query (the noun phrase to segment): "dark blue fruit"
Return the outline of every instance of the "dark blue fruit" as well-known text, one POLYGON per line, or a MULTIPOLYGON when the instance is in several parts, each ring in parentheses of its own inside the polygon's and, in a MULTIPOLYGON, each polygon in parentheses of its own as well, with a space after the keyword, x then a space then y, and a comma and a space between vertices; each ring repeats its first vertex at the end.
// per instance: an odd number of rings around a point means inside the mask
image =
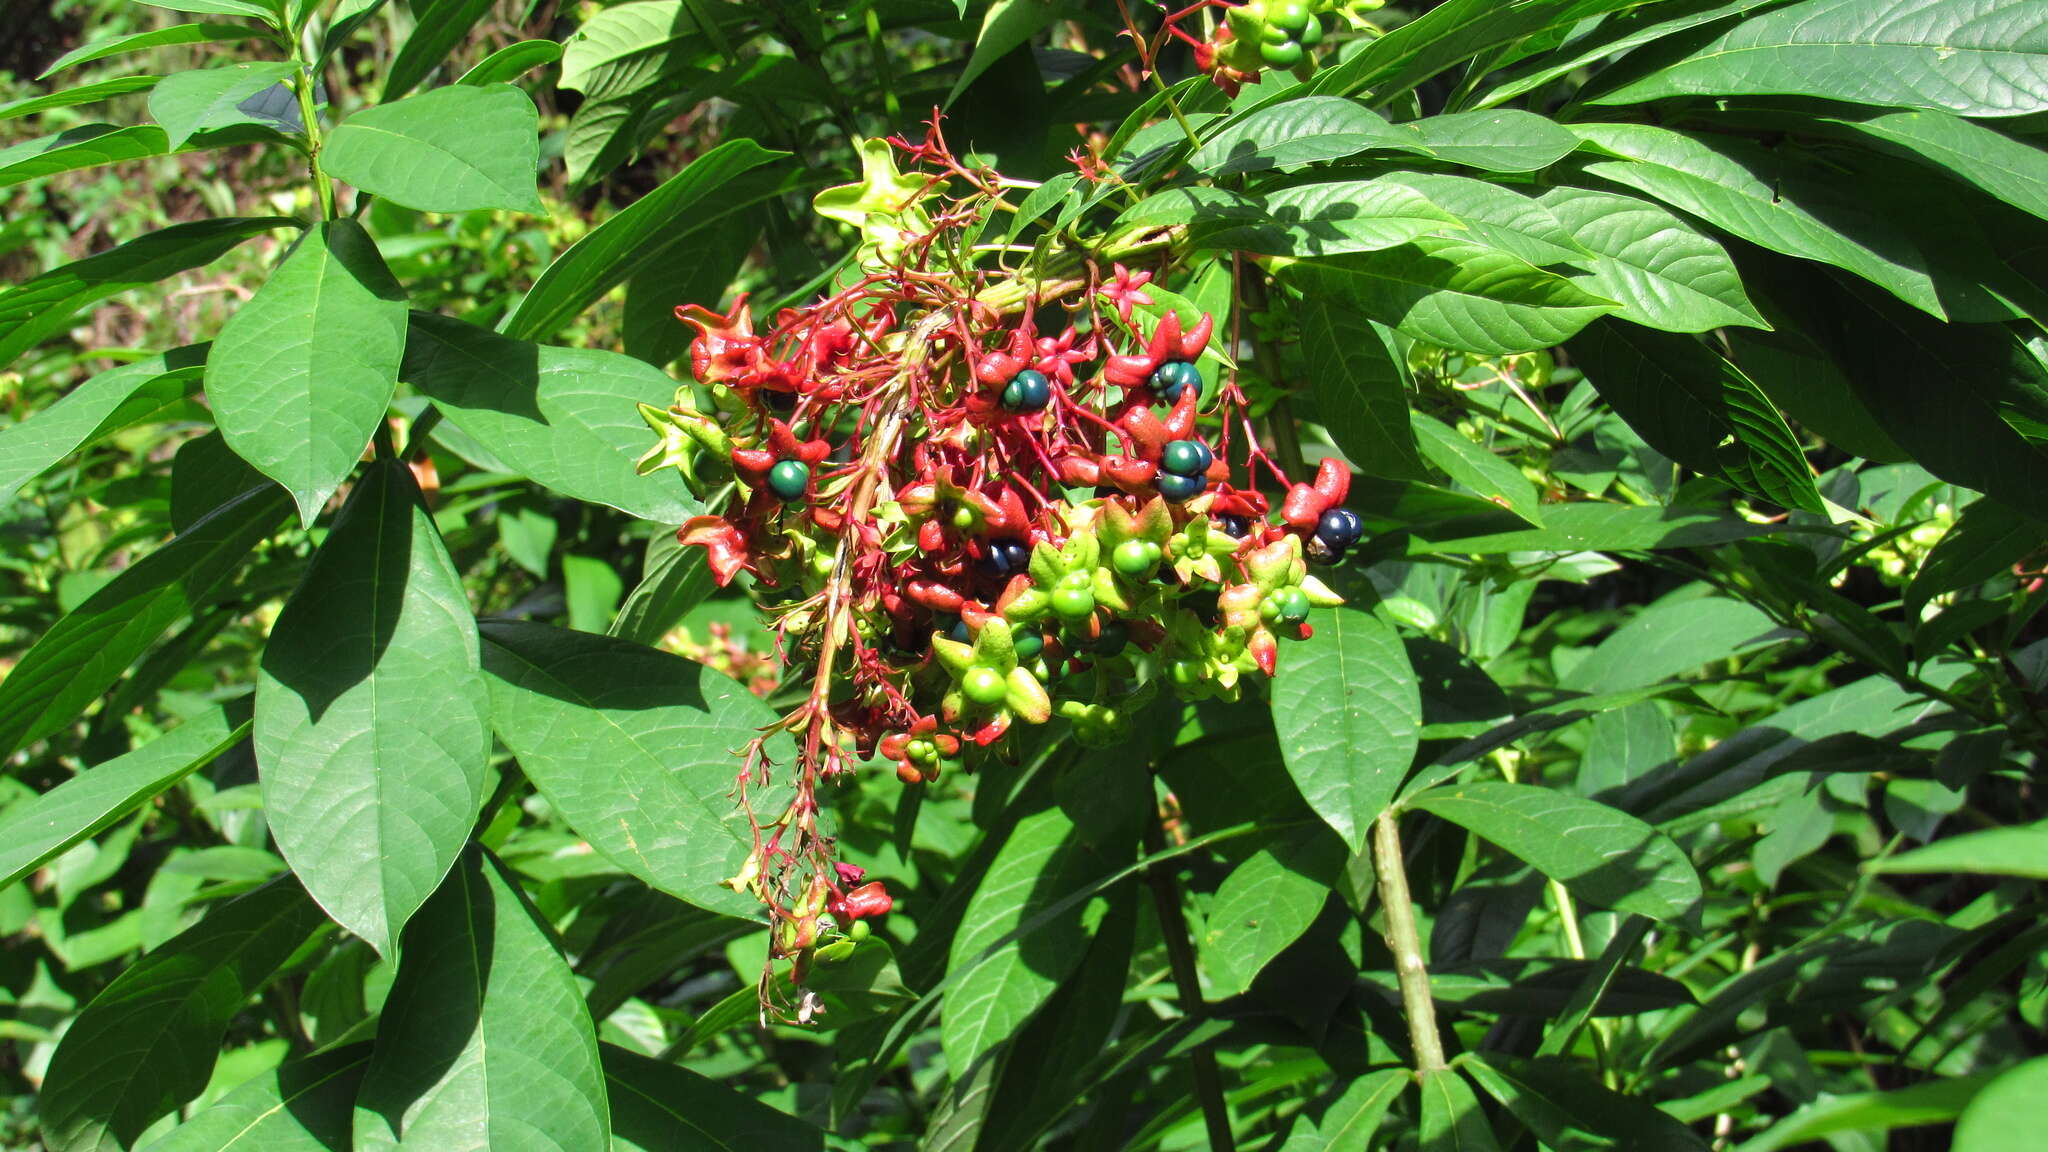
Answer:
POLYGON ((1207 482, 1203 477, 1183 475, 1171 472, 1161 472, 1156 478, 1155 483, 1160 494, 1170 501, 1181 502, 1192 498, 1205 488, 1207 482))
POLYGON ((1162 451, 1161 466, 1165 471, 1185 476, 1202 476, 1214 461, 1213 453, 1205 444, 1194 440, 1176 440, 1168 443, 1162 451))
POLYGON ((1217 528, 1232 539, 1242 539, 1249 534, 1251 526, 1249 518, 1232 514, 1219 514, 1214 518, 1217 528))
POLYGON ((1033 369, 1024 369, 1011 379, 1004 388, 1000 398, 1002 406, 1010 411, 1029 412, 1042 410, 1048 405, 1051 395, 1051 384, 1043 374, 1033 369))
POLYGON ((1007 577, 1028 568, 1031 552, 1029 546, 1020 541, 1012 539, 1001 539, 988 542, 980 563, 985 572, 997 577, 1007 577))
POLYGON ((804 496, 810 480, 810 468, 799 460, 783 460, 773 466, 768 475, 768 487, 781 499, 787 501, 798 500, 804 496))
POLYGON ((1363 523, 1356 513, 1344 508, 1332 508, 1323 512, 1319 519, 1315 534, 1323 539, 1333 550, 1339 552, 1357 542, 1362 537, 1363 523))
POLYGON ((1199 369, 1195 364, 1185 361, 1168 361, 1155 370, 1149 380, 1149 384, 1156 397, 1165 403, 1172 404, 1178 401, 1184 388, 1190 386, 1194 388, 1198 401, 1201 395, 1203 380, 1199 369))
POLYGON ((1112 657, 1122 653, 1129 641, 1129 629, 1121 620, 1111 619, 1102 624, 1098 636, 1089 646, 1094 653, 1106 657, 1112 657))

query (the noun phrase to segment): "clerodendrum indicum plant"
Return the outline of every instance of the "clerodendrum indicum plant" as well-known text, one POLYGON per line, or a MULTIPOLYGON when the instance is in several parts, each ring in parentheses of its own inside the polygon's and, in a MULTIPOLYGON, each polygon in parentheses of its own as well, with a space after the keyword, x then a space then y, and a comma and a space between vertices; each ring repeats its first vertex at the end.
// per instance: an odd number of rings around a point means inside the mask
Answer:
POLYGON ((13 1095, 0 1145, 58 1152, 438 1149, 1410 1150, 2035 1148, 2048 1089, 2048 835, 2038 784, 2048 727, 2048 5, 1998 0, 1208 0, 1181 5, 980 0, 636 0, 515 10, 467 0, 164 0, 163 8, 74 0, 83 38, 36 13, 0 57, 72 86, 1 85, 0 327, 0 1071, 13 1095))

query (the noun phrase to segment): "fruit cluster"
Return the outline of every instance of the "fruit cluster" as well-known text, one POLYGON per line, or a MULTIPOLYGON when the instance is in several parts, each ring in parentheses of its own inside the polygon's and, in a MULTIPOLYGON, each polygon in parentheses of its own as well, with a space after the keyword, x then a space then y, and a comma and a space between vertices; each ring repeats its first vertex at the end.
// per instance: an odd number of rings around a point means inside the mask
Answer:
MULTIPOLYGON (((787 664, 816 669, 809 697, 774 728, 797 737, 796 800, 777 817, 755 817, 756 851, 732 885, 760 896, 775 922, 774 952, 803 960, 821 939, 823 915, 857 919, 879 905, 851 899, 817 822, 815 786, 878 754, 907 785, 922 786, 998 751, 1012 726, 1066 717, 1084 743, 1114 743, 1161 682, 1184 697, 1236 697, 1247 674, 1274 672, 1279 639, 1307 637, 1311 607, 1341 602, 1306 566, 1309 559, 1335 560, 1359 536, 1357 517, 1342 508, 1350 473, 1335 459, 1324 459, 1313 482, 1292 484, 1262 449, 1234 378, 1207 379, 1204 364, 1227 364, 1211 319, 1152 304, 1146 272, 1091 264, 1018 272, 966 270, 946 256, 1008 186, 992 173, 960 167, 934 127, 922 144, 893 141, 926 175, 870 170, 865 186, 893 189, 870 204, 864 225, 890 237, 890 250, 847 287, 756 330, 744 296, 725 313, 685 306, 695 380, 668 409, 642 409, 662 439, 645 463, 676 468, 701 493, 730 478, 732 496, 679 531, 683 543, 702 546, 721 585, 747 572, 774 620, 787 664), (1276 522, 1262 486, 1285 493, 1276 522)), ((741 794, 768 778, 759 740, 740 775, 741 794)), ((1126 255, 1168 251, 1171 235, 1124 236, 1126 255)))

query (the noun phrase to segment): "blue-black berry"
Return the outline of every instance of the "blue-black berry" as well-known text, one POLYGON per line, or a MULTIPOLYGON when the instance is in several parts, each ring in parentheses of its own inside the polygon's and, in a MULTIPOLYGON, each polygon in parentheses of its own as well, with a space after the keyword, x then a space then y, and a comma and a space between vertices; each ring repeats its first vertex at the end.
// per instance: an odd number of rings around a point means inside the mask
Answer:
POLYGON ((1215 526, 1227 536, 1234 539, 1242 539, 1248 535, 1251 529, 1251 523, 1248 517, 1232 514, 1219 514, 1214 517, 1215 526))
POLYGON ((1178 503, 1190 499, 1199 493, 1206 487, 1207 481, 1204 477, 1184 475, 1172 472, 1160 472, 1156 478, 1155 484, 1160 494, 1170 501, 1178 503))
POLYGON ((1212 451, 1200 441, 1183 439, 1169 442, 1163 449, 1160 466, 1167 472, 1187 476, 1199 477, 1206 473, 1214 459, 1212 451))
POLYGON ((1025 543, 1012 539, 999 539, 987 542, 981 564, 984 570, 997 577, 1006 577, 1027 568, 1032 550, 1025 543))
POLYGON ((1195 364, 1185 361, 1170 361, 1163 364, 1153 372, 1149 380, 1149 385, 1157 398, 1167 404, 1177 403, 1184 387, 1193 386, 1198 400, 1201 395, 1203 382, 1200 370, 1195 364))
POLYGON ((1051 383, 1043 374, 1033 369, 1024 369, 1016 374, 1005 386, 1000 398, 1003 407, 1012 411, 1027 412, 1041 411, 1049 404, 1051 396, 1051 383))
POLYGON ((1340 551, 1357 542, 1363 534, 1363 524, 1357 514, 1346 508, 1332 508, 1323 512, 1319 519, 1315 534, 1323 539, 1333 550, 1340 551))

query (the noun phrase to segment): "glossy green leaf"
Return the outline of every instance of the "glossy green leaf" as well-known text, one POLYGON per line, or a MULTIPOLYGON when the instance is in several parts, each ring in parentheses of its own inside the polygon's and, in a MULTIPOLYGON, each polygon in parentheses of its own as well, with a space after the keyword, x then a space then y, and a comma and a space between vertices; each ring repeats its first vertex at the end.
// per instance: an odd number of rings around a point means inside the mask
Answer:
POLYGON ((672 532, 660 531, 647 548, 643 577, 625 599, 609 629, 609 634, 638 644, 654 645, 683 619, 686 613, 714 590, 714 582, 702 548, 682 545, 672 532))
POLYGON ((2031 7, 1994 0, 1807 0, 1746 19, 1675 63, 1592 99, 1597 104, 1624 104, 1675 96, 1732 95, 1804 95, 1868 104, 1941 109, 1968 116, 2011 116, 2048 109, 2048 17, 2031 7))
POLYGON ((1707 1152, 1708 1143, 1650 1102, 1613 1091, 1601 1083, 1597 1070, 1560 1059, 1523 1060, 1508 1053, 1470 1053, 1458 1066, 1517 1119, 1538 1135, 1544 1147, 1562 1152, 1707 1152))
MULTIPOLYGON (((1930 1080, 1889 1091, 1861 1092, 1823 1098, 1801 1108, 1740 1146, 1742 1152, 1769 1152, 1821 1141, 1823 1137, 1843 1133, 1883 1133, 1956 1121, 1977 1098, 1989 1092, 1996 1082, 1987 1085, 1988 1075, 1930 1080)), ((2019 1115, 2005 1114, 1996 1121, 2001 1134, 2011 1132, 2027 1122, 2024 1111, 2019 1115)), ((1996 1102, 2042 1112, 2034 1100, 2015 1099, 2016 1093, 1996 1102)), ((1985 1149, 2007 1147, 2016 1149, 2033 1140, 2031 1132, 2023 1141, 1983 1143, 1985 1149)), ((1956 1150, 1972 1147, 1961 1140, 1960 1124, 1956 1150)))
POLYGON ((1863 117, 1824 121, 1878 151, 1923 162, 1943 174, 1961 180, 2028 213, 2048 220, 2048 151, 1944 111, 1883 111, 1863 117))
POLYGON ((371 1054, 370 1043, 349 1045, 289 1062, 245 1082, 203 1108, 173 1130, 143 1146, 143 1152, 334 1152, 349 1145, 353 1101, 371 1054))
POLYGON ((356 1103, 354 1147, 361 1152, 382 1149, 490 1148, 496 1152, 572 1152, 605 1148, 610 1137, 606 1091, 595 1032, 576 979, 545 927, 497 861, 474 847, 465 854, 404 933, 404 959, 383 1011, 376 1045, 356 1103))
POLYGON ((1579 139, 1568 129, 1545 116, 1518 109, 1501 109, 1431 116, 1400 125, 1412 135, 1423 154, 1448 163, 1486 171, 1511 173, 1530 172, 1549 166, 1577 149, 1579 139))
POLYGON ((205 387, 223 433, 234 452, 288 489, 298 504, 302 521, 310 525, 363 453, 394 392, 405 341, 405 298, 363 227, 347 219, 320 223, 223 327, 206 364, 205 387))
MULTIPOLYGON (((493 726, 555 809, 597 852, 647 883, 699 907, 735 916, 753 916, 758 903, 719 884, 738 872, 753 844, 746 817, 731 793, 744 744, 775 718, 772 710, 729 678, 676 656, 618 639, 524 623, 494 622, 483 625, 485 667, 491 678, 493 726)), ((787 765, 792 755, 786 737, 768 745, 774 763, 787 765)))
POLYGON ((1504 355, 1554 346, 1617 305, 1503 251, 1461 239, 1424 237, 1385 250, 1295 261, 1281 268, 1281 277, 1306 295, 1319 294, 1414 337, 1454 350, 1504 355))
POLYGON ((299 70, 296 65, 284 62, 246 62, 174 73, 158 84, 150 94, 149 113, 166 132, 170 148, 177 149, 197 132, 248 121, 249 116, 237 107, 259 92, 287 80, 299 70))
POLYGON ((0 810, 0 888, 5 888, 78 844, 109 827, 193 771, 209 763, 248 734, 246 704, 206 710, 138 749, 88 768, 34 798, 18 801, 0 810))
POLYGON ((1898 874, 1947 873, 2017 876, 2048 881, 2048 820, 2034 823, 1986 829, 1949 837, 1904 853, 1871 861, 1865 865, 1867 871, 1898 874))
POLYGON ((1494 553, 1524 551, 1564 552, 1587 551, 1628 551, 1709 546, 1767 533, 1769 527, 1707 509, 1578 502, 1544 507, 1542 528, 1451 539, 1433 540, 1417 545, 1417 550, 1428 553, 1494 553))
POLYGON ((466 39, 476 23, 490 8, 489 0, 424 0, 414 11, 415 23, 412 31, 389 64, 379 102, 387 105, 410 93, 437 67, 445 61, 452 50, 466 39))
POLYGON ((497 50, 463 74, 456 83, 478 86, 511 82, 532 69, 558 61, 562 57, 563 47, 553 40, 521 40, 497 50))
POLYGON ((481 804, 490 749, 489 708, 475 628, 465 591, 405 466, 380 462, 358 481, 302 582, 271 630, 257 686, 254 736, 268 823, 284 856, 328 914, 388 958, 408 917, 429 897, 460 851, 481 804))
POLYGON ((539 159, 538 116, 530 97, 507 83, 481 86, 451 85, 356 112, 331 132, 321 157, 328 174, 393 202, 422 211, 455 212, 493 208, 544 214, 536 185, 539 159))
POLYGON ((1957 1122, 1953 1136, 1953 1152, 2022 1152, 2035 1140, 2048 1120, 2048 1057, 2030 1059, 1998 1075, 1968 1102, 1957 1122))
POLYGON ((67 68, 117 55, 164 46, 258 38, 270 35, 267 30, 243 25, 218 22, 196 22, 94 40, 64 54, 46 68, 36 79, 41 80, 67 68))
POLYGON ((1384 1069, 1358 1077, 1328 1095, 1320 1116, 1311 1123, 1306 1113, 1296 1121, 1285 1142, 1274 1152, 1321 1152, 1326 1149, 1368 1147, 1386 1113, 1413 1082, 1413 1075, 1405 1069, 1384 1069))
POLYGON ((1729 325, 1767 327, 1745 294, 1740 274, 1721 246, 1657 205, 1636 198, 1574 188, 1553 188, 1537 198, 1583 247, 1594 254, 1593 260, 1581 262, 1592 274, 1574 280, 1591 293, 1620 303, 1616 318, 1673 332, 1699 332, 1729 325))
POLYGON ((1299 165, 1347 157, 1374 148, 1407 148, 1413 138, 1358 101, 1334 96, 1296 98, 1261 110, 1229 123, 1205 141, 1189 162, 1194 168, 1217 175, 1299 165))
POLYGON ((508 335, 531 340, 551 336, 613 287, 652 262, 683 250, 675 247, 695 231, 715 225, 770 194, 775 185, 756 170, 781 156, 743 138, 725 141, 697 158, 680 172, 597 227, 551 263, 502 327, 508 335))
POLYGON ((150 125, 120 128, 105 124, 92 124, 0 149, 0 188, 51 175, 164 154, 171 150, 163 129, 150 125))
POLYGON ((1419 412, 1410 412, 1409 417, 1414 439, 1422 456, 1456 482, 1480 496, 1506 507, 1532 524, 1542 523, 1537 493, 1532 482, 1507 460, 1442 422, 1419 412))
POLYGON ((971 54, 943 104, 950 105, 978 78, 1000 59, 1025 44, 1061 14, 1061 8, 1050 0, 992 0, 986 11, 971 54))
POLYGON ((199 922, 131 965, 89 1003, 68 1029, 50 1062, 40 1097, 43 1134, 51 1152, 126 1148, 150 1125, 197 1095, 203 1089, 230 1021, 281 964, 327 923, 321 912, 290 877, 285 877, 211 910, 199 922))
POLYGON ((638 360, 609 351, 541 347, 451 319, 416 312, 403 366, 403 378, 439 406, 451 423, 527 477, 563 495, 614 507, 642 519, 677 525, 700 512, 702 507, 672 468, 641 476, 635 463, 655 442, 635 404, 665 406, 672 400, 676 384, 661 371, 638 360))
POLYGON ((1079 903, 1022 936, 999 943, 1061 899, 1125 861, 1105 858, 1087 847, 1073 821, 1056 807, 1022 819, 1011 833, 968 902, 950 949, 949 982, 943 999, 940 1040, 950 1067, 961 1076, 994 1048, 1015 1036, 1082 959, 1100 902, 1079 903))
POLYGON ((1394 183, 1413 189, 1455 218, 1470 239, 1510 253, 1539 266, 1589 259, 1593 256, 1537 197, 1471 177, 1432 173, 1398 172, 1381 177, 1378 183, 1394 183))
POLYGON ((227 448, 224 440, 217 430, 181 443, 172 459, 170 513, 173 530, 180 532, 187 530, 214 509, 253 489, 273 487, 273 483, 227 448))
POLYGON ((1583 139, 1627 160, 1587 163, 1586 172, 1651 195, 1734 235, 1771 250, 1844 268, 1934 315, 1944 314, 1920 252, 1879 212, 1859 200, 1853 189, 1839 188, 1776 150, 1731 137, 1694 136, 1649 125, 1579 124, 1572 127, 1583 139))
POLYGON ((1473 102, 1473 107, 1491 107, 1541 87, 1601 59, 1757 8, 1780 3, 1784 0, 1729 0, 1720 4, 1711 0, 1693 0, 1679 5, 1663 4, 1642 5, 1611 13, 1584 36, 1574 36, 1556 51, 1543 51, 1548 45, 1539 37, 1522 42, 1530 48, 1520 58, 1528 61, 1527 67, 1515 70, 1515 75, 1473 102))
POLYGON ((704 9, 688 0, 640 0, 608 7, 583 23, 563 44, 560 87, 582 92, 593 101, 628 95, 646 89, 678 69, 714 61, 719 54, 696 17, 704 9))
POLYGON ((1423 472, 1414 437, 1407 424, 1408 373, 1405 360, 1383 330, 1326 296, 1307 295, 1294 311, 1302 331, 1308 377, 1322 421, 1351 464, 1370 475, 1398 478, 1421 478, 1423 472))
POLYGON ((611 1148, 620 1152, 672 1152, 679 1149, 702 1149, 708 1152, 814 1152, 824 1147, 821 1130, 688 1069, 605 1043, 601 1053, 613 1128, 611 1148))
POLYGON ((1204 968, 1215 983, 1217 996, 1228 997, 1244 993, 1268 963, 1309 928, 1330 896, 1330 878, 1341 870, 1343 852, 1326 834, 1320 839, 1293 836, 1261 847, 1234 868, 1220 883, 1209 909, 1205 929, 1197 943, 1204 968))
POLYGON ((245 555, 278 526, 288 503, 276 491, 258 491, 237 499, 128 567, 52 626, 0 682, 0 748, 9 752, 68 725, 174 625, 210 603, 245 555))
POLYGON ((1457 219, 1411 188, 1389 182, 1353 180, 1291 186, 1260 196, 1250 196, 1215 187, 1198 185, 1170 189, 1147 198, 1118 217, 1118 227, 1139 224, 1191 224, 1198 231, 1200 246, 1287 256, 1325 255, 1385 248, 1431 233, 1459 227, 1457 219))
POLYGON ((2048 525, 2015 512, 1995 500, 1979 499, 1965 507, 1957 521, 1925 557, 1907 590, 1905 598, 1909 613, 1917 617, 1921 608, 1936 597, 2004 574, 2048 538, 2048 525))
POLYGON ((683 302, 719 307, 760 236, 762 220, 758 212, 716 229, 701 232, 671 250, 672 257, 644 266, 626 280, 622 340, 625 353, 663 368, 682 356, 697 333, 679 320, 674 309, 683 302))
POLYGON ((1703 895, 1700 879, 1690 860, 1669 838, 1634 817, 1606 805, 1539 786, 1492 781, 1475 781, 1439 787, 1416 795, 1406 803, 1457 824, 1491 842, 1563 884, 1579 898, 1595 906, 1639 914, 1662 922, 1690 918, 1703 895))
POLYGON ((259 0, 140 0, 150 6, 178 11, 200 14, 214 14, 247 16, 269 22, 276 20, 278 5, 264 3, 259 0))
POLYGON ((1653 701, 1643 701, 1597 712, 1588 728, 1587 743, 1575 781, 1582 794, 1593 795, 1624 786, 1676 758, 1677 742, 1673 724, 1653 701))
POLYGON ((51 270, 0 293, 0 365, 5 365, 31 346, 69 329, 78 310, 118 293, 154 283, 210 263, 248 238, 298 223, 287 217, 213 219, 173 225, 87 258, 51 270))
POLYGON ((160 80, 156 77, 139 75, 112 78, 0 104, 0 121, 39 113, 50 109, 79 106, 154 88, 160 80))
POLYGON ((1475 1094, 1457 1070, 1440 1068, 1418 1073, 1421 1098, 1418 1147, 1421 1152, 1501 1152, 1475 1094))
POLYGON ((1825 508, 1801 446, 1773 403, 1741 369, 1701 341, 1684 335, 1653 331, 1604 318, 1585 328, 1567 347, 1602 395, 1642 438, 1660 452, 1703 473, 1722 476, 1740 489, 1786 508, 1819 513, 1825 508))
POLYGON ((1355 852, 1364 850, 1373 821, 1389 805, 1418 748, 1421 713, 1420 688, 1398 634, 1370 614, 1351 607, 1340 607, 1315 616, 1313 638, 1287 647, 1272 686, 1272 711, 1286 767, 1309 804, 1355 852))
POLYGON ((1315 93, 1357 93, 1370 89, 1376 102, 1385 103, 1445 69, 1500 46, 1614 9, 1631 6, 1633 0, 1527 0, 1505 5, 1496 0, 1448 0, 1419 17, 1372 40, 1337 65, 1321 71, 1308 86, 1315 93))
POLYGON ((182 396, 199 380, 208 345, 190 345, 100 372, 27 420, 0 431, 0 496, 13 496, 22 486, 72 453, 127 425, 158 405, 160 394, 170 390, 182 396))

